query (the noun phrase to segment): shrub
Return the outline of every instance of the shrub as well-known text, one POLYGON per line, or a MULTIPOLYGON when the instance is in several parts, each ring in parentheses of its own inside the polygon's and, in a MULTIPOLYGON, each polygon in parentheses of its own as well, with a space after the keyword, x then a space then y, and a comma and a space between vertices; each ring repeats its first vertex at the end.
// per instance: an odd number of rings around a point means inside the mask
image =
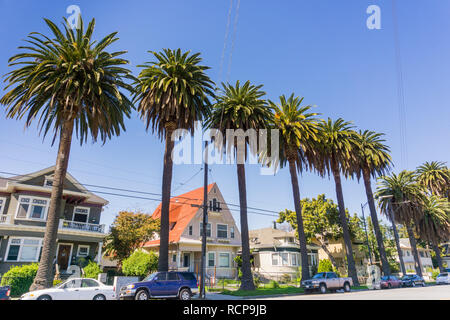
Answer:
POLYGON ((260 276, 255 274, 253 278, 254 282, 255 288, 258 288, 259 287, 261 283, 261 279, 260 276))
POLYGON ((96 263, 92 261, 90 261, 88 265, 84 268, 83 267, 84 275, 83 277, 88 278, 92 278, 97 279, 99 274, 102 272, 100 266, 96 263))
POLYGON ((439 269, 434 269, 432 272, 432 277, 435 281, 437 277, 440 273, 439 269))
POLYGON ((271 289, 275 289, 280 288, 280 286, 278 282, 274 280, 271 280, 269 284, 268 283, 267 288, 271 289))
POLYGON ((29 289, 36 275, 38 268, 38 264, 36 263, 20 266, 12 266, 3 276, 1 282, 1 286, 9 285, 11 288, 11 296, 19 296, 29 291, 29 289))
POLYGON ((328 259, 323 259, 319 261, 319 264, 317 270, 318 273, 323 272, 333 272, 333 266, 330 260, 328 259))
POLYGON ((148 253, 143 251, 136 251, 128 258, 123 261, 122 265, 122 269, 123 273, 127 276, 133 276, 144 277, 153 271, 157 270, 158 262, 158 256, 152 252, 148 253))
POLYGON ((54 279, 53 282, 53 286, 56 286, 62 283, 62 280, 58 279, 54 279))
POLYGON ((283 274, 280 278, 280 282, 283 283, 289 283, 291 280, 291 276, 288 274, 287 273, 283 274))

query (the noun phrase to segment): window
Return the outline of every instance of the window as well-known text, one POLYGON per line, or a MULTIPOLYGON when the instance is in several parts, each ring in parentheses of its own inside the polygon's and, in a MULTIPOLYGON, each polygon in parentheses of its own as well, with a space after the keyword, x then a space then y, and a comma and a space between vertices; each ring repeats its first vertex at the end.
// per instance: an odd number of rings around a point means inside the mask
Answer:
POLYGON ((214 198, 212 201, 209 201, 209 210, 215 212, 219 212, 223 209, 220 206, 220 202, 216 201, 218 200, 214 198))
POLYGON ((27 197, 19 197, 19 204, 16 215, 16 218, 20 219, 35 220, 45 220, 48 208, 49 203, 48 199, 41 198, 27 197))
POLYGON ((191 225, 190 224, 188 233, 191 237, 193 233, 193 226, 191 225))
MULTIPOLYGON (((206 228, 206 235, 207 237, 211 237, 211 224, 209 223, 207 223, 206 228)), ((203 223, 200 223, 200 236, 203 236, 203 223)))
POLYGON ((219 267, 230 267, 230 253, 219 253, 219 267))
POLYGON ((293 266, 297 266, 298 264, 298 255, 296 253, 292 253, 294 254, 291 254, 291 265, 293 266))
POLYGON ((31 262, 35 262, 39 260, 40 252, 41 254, 42 239, 36 238, 10 238, 6 257, 6 261, 31 262))
POLYGON ((88 221, 88 217, 90 210, 89 208, 81 207, 75 207, 74 210, 73 221, 85 223, 89 222, 88 221))
POLYGON ((177 259, 177 255, 175 254, 173 254, 172 257, 172 262, 176 263, 177 259))
POLYGON ((159 281, 166 281, 166 278, 167 272, 161 272, 157 274, 154 280, 159 281))
POLYGON ((272 265, 278 265, 278 254, 272 254, 272 265))
POLYGON ((0 198, 0 215, 4 213, 6 214, 6 210, 4 210, 6 205, 6 198, 0 198))
POLYGON ((220 238, 227 238, 228 236, 228 230, 227 232, 228 227, 227 225, 221 224, 217 224, 217 237, 220 238))
POLYGON ((82 283, 81 287, 83 288, 92 287, 99 287, 99 285, 95 280, 91 279, 82 279, 82 283))
POLYGON ((283 266, 289 265, 288 264, 288 253, 280 253, 281 261, 283 266))
POLYGON ((230 227, 230 236, 233 240, 235 238, 235 234, 234 227, 230 227))
POLYGON ((420 257, 424 257, 424 253, 421 251, 419 252, 420 256, 420 257))
POLYGON ((176 275, 178 274, 174 272, 170 272, 169 271, 167 280, 170 281, 178 281, 179 279, 178 275, 176 275))
POLYGON ((215 252, 209 252, 208 255, 208 267, 214 267, 215 265, 215 252))
POLYGON ((87 257, 89 255, 89 251, 90 247, 89 245, 79 245, 78 248, 77 256, 80 257, 87 257))
POLYGON ((406 251, 408 257, 409 255, 410 257, 410 252, 408 251, 406 251))
POLYGON ((81 283, 80 279, 72 279, 74 280, 69 280, 64 284, 62 288, 65 289, 75 288, 79 288, 81 287, 81 283))
POLYGON ((50 189, 53 185, 53 176, 45 176, 44 185, 44 187, 49 187, 50 189))

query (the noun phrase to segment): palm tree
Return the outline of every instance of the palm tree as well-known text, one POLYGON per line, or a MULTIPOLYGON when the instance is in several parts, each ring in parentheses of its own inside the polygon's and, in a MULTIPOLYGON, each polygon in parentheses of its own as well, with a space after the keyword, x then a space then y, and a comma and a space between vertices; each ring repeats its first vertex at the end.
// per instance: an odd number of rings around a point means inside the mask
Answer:
POLYGON ((449 199, 450 191, 450 171, 447 167, 444 162, 433 161, 432 163, 426 162, 417 168, 416 172, 417 174, 417 179, 420 184, 429 190, 430 194, 432 194, 449 199))
POLYGON ((199 53, 191 55, 189 51, 183 53, 181 49, 173 50, 164 48, 163 52, 151 52, 157 60, 138 66, 143 68, 138 77, 135 90, 135 100, 139 103, 138 108, 141 118, 145 121, 147 130, 152 126, 152 132, 157 134, 159 138, 165 139, 164 168, 163 167, 162 190, 161 219, 159 256, 158 265, 158 271, 168 271, 169 231, 169 209, 170 201, 173 163, 172 154, 174 143, 172 139, 172 133, 177 129, 184 129, 192 133, 195 128, 195 121, 202 121, 210 112, 210 104, 208 96, 214 96, 214 84, 204 72, 210 67, 199 65, 202 60, 199 53))
POLYGON ((424 198, 421 203, 422 217, 419 221, 416 226, 417 231, 420 236, 420 238, 430 243, 435 253, 440 272, 445 272, 441 257, 440 249, 438 243, 446 241, 450 238, 450 205, 447 199, 437 197, 439 196, 432 195, 424 198))
POLYGON ((273 127, 279 130, 280 165, 284 166, 288 163, 289 167, 296 214, 300 247, 302 271, 302 280, 310 279, 308 260, 308 255, 306 243, 306 238, 303 223, 301 202, 300 195, 297 172, 301 172, 306 166, 311 169, 316 158, 315 149, 318 140, 317 136, 318 128, 317 120, 315 119, 316 113, 308 113, 312 106, 300 106, 304 98, 295 97, 293 93, 288 99, 283 95, 279 97, 280 101, 279 105, 269 100, 269 105, 274 109, 275 113, 273 121, 273 127))
MULTIPOLYGON (((422 187, 417 183, 413 172, 404 170, 397 175, 394 173, 390 176, 383 176, 379 178, 379 183, 375 197, 379 200, 379 205, 382 212, 391 220, 393 224, 400 223, 406 227, 412 250, 415 262, 415 268, 418 275, 422 276, 422 266, 417 249, 415 235, 413 229, 415 222, 419 221, 422 215, 418 205, 423 197, 422 187)), ((397 246, 399 257, 401 256, 401 251, 397 240, 397 246)))
POLYGON ((27 38, 28 45, 20 48, 27 51, 16 55, 9 59, 10 66, 19 66, 7 75, 8 88, 15 86, 1 98, 0 103, 7 106, 7 117, 20 119, 25 116, 26 120, 25 126, 29 127, 35 119, 39 119, 40 131, 45 137, 50 130, 54 131, 53 144, 59 135, 59 145, 41 258, 38 271, 30 290, 40 289, 52 286, 53 274, 53 262, 56 252, 56 243, 64 181, 68 165, 73 131, 77 134, 81 144, 87 140, 89 134, 95 142, 98 138, 103 142, 124 130, 124 116, 129 117, 133 107, 131 102, 120 90, 125 89, 131 92, 133 88, 124 82, 125 79, 133 79, 129 70, 121 67, 129 62, 118 57, 125 51, 109 53, 104 50, 118 39, 115 32, 96 42, 91 40, 95 23, 93 18, 84 33, 82 20, 79 29, 73 31, 66 20, 63 32, 50 20, 44 19, 53 34, 53 40, 41 33, 31 33, 27 38))
POLYGON ((249 145, 250 152, 255 153, 254 145, 249 144, 248 138, 245 138, 243 146, 240 142, 235 145, 234 136, 230 137, 224 133, 228 130, 235 130, 242 129, 244 132, 248 130, 255 130, 256 134, 261 129, 267 129, 273 115, 265 100, 261 98, 266 94, 261 89, 262 85, 254 86, 247 80, 242 86, 238 80, 235 85, 227 84, 222 84, 223 88, 216 98, 218 100, 213 107, 213 111, 211 116, 207 122, 207 127, 217 129, 222 132, 227 144, 227 150, 233 149, 242 151, 237 153, 237 171, 240 206, 240 216, 242 247, 242 273, 241 290, 254 290, 254 285, 251 270, 247 212, 246 178, 245 177, 245 162, 248 153, 247 150, 249 145))
POLYGON ((375 206, 371 184, 371 176, 375 178, 376 176, 383 175, 388 171, 391 165, 391 157, 389 154, 389 148, 384 144, 385 140, 381 139, 384 134, 366 130, 364 132, 360 131, 356 135, 356 142, 355 146, 356 156, 356 165, 358 168, 356 174, 359 180, 360 175, 362 174, 365 186, 366 194, 370 210, 371 218, 375 234, 380 256, 383 273, 386 275, 390 275, 390 267, 387 258, 382 235, 379 224, 375 206))
POLYGON ((319 123, 319 134, 320 140, 319 144, 320 156, 320 163, 318 166, 319 170, 326 170, 328 174, 332 173, 334 177, 337 198, 341 223, 343 231, 343 235, 348 266, 348 272, 355 285, 359 284, 353 253, 352 243, 348 225, 343 195, 341 180, 341 172, 347 176, 353 174, 355 170, 352 166, 355 162, 355 158, 353 146, 355 137, 355 133, 352 129, 351 123, 347 122, 340 118, 333 122, 329 117, 327 121, 323 120, 319 123))

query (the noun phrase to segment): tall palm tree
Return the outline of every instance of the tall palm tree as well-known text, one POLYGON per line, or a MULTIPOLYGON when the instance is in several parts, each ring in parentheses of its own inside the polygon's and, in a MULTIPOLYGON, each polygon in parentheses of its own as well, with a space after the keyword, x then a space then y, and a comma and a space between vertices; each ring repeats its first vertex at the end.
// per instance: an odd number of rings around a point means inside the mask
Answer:
POLYGON ((319 123, 319 134, 320 140, 319 144, 320 156, 320 164, 318 164, 319 170, 324 170, 333 174, 335 183, 336 193, 338 203, 341 225, 343 230, 343 234, 349 274, 355 285, 359 285, 357 273, 353 253, 352 243, 348 225, 343 195, 341 180, 341 172, 348 176, 354 173, 355 169, 353 166, 355 162, 354 146, 355 133, 352 129, 351 123, 347 122, 340 118, 335 121, 329 118, 327 121, 323 120, 319 123))
POLYGON ((195 121, 202 121, 210 112, 210 104, 208 96, 214 96, 214 84, 205 72, 209 67, 200 65, 200 53, 192 54, 188 51, 183 53, 180 49, 175 50, 165 49, 160 53, 149 51, 156 59, 138 67, 143 68, 138 77, 135 89, 136 93, 134 99, 139 103, 138 108, 141 118, 145 121, 147 130, 152 126, 152 132, 157 134, 159 138, 165 139, 164 168, 163 167, 162 190, 161 219, 159 256, 158 265, 158 271, 168 271, 169 232, 169 211, 171 192, 173 162, 172 155, 174 144, 172 133, 177 129, 185 129, 193 133, 195 126, 195 121))
POLYGON ((244 146, 239 146, 239 139, 236 145, 233 136, 230 141, 226 134, 226 130, 236 130, 241 129, 245 131, 254 129, 257 134, 260 129, 267 129, 271 120, 273 115, 265 100, 261 98, 266 94, 261 90, 262 85, 254 86, 247 80, 242 86, 238 80, 235 85, 227 84, 222 84, 223 89, 216 96, 217 101, 213 107, 213 111, 211 116, 207 122, 207 127, 220 130, 225 138, 227 145, 226 151, 232 148, 244 150, 244 152, 238 152, 236 157, 237 163, 237 171, 240 206, 240 216, 242 247, 242 273, 241 290, 254 290, 254 284, 251 270, 248 228, 247 209, 246 181, 245 174, 245 160, 247 156, 247 150, 250 149, 250 152, 255 153, 255 149, 250 146, 248 138, 244 139, 244 146))
MULTIPOLYGON (((419 221, 422 215, 419 205, 423 196, 423 190, 420 185, 416 182, 415 177, 413 172, 404 170, 397 175, 394 173, 390 176, 383 176, 379 178, 379 183, 375 197, 379 200, 379 205, 382 212, 394 223, 400 223, 406 227, 412 250, 415 262, 415 268, 418 275, 422 276, 422 265, 418 254, 415 236, 413 229, 415 224, 419 221)), ((401 251, 399 247, 399 243, 397 243, 398 254, 401 256, 401 251)))
POLYGON ((360 131, 355 135, 356 139, 355 149, 356 157, 356 165, 358 169, 356 173, 358 180, 362 173, 363 178, 373 226, 379 251, 383 273, 386 275, 390 275, 390 268, 386 253, 377 215, 375 205, 371 183, 371 176, 375 178, 377 176, 383 175, 390 169, 391 163, 391 157, 389 154, 389 148, 384 144, 385 140, 382 138, 384 134, 366 130, 364 131, 360 131))
POLYGON ((434 162, 426 162, 422 165, 418 167, 416 171, 417 175, 417 179, 420 184, 429 190, 430 194, 432 194, 449 199, 450 191, 450 171, 447 167, 444 162, 432 161, 434 162))
POLYGON ((124 117, 129 117, 133 105, 121 90, 125 89, 131 92, 133 88, 123 81, 127 79, 133 79, 129 70, 120 66, 129 62, 120 58, 124 51, 110 53, 104 50, 118 39, 115 31, 98 42, 92 41, 95 19, 90 22, 85 33, 82 20, 79 28, 75 31, 71 29, 66 19, 63 32, 50 20, 44 19, 53 34, 53 39, 41 33, 31 33, 27 38, 28 45, 20 48, 27 50, 8 59, 11 67, 17 67, 7 75, 8 88, 14 87, 1 98, 0 103, 7 106, 7 117, 20 119, 26 117, 26 127, 30 126, 35 119, 39 119, 40 131, 45 137, 50 130, 54 131, 53 144, 59 135, 59 145, 41 258, 37 274, 30 290, 51 287, 53 278, 53 262, 56 252, 56 243, 64 181, 68 165, 73 131, 77 134, 81 144, 87 140, 89 134, 95 142, 98 138, 103 142, 124 130, 124 117))
POLYGON ((448 241, 450 237, 450 204, 447 199, 437 197, 439 196, 432 195, 430 196, 424 197, 421 203, 422 217, 416 225, 417 231, 420 236, 420 238, 430 243, 435 253, 440 272, 445 272, 439 247, 440 242, 448 241))
POLYGON ((318 113, 310 113, 311 106, 300 106, 304 98, 295 97, 293 93, 288 99, 283 95, 279 97, 281 103, 277 104, 269 100, 269 104, 273 109, 275 113, 273 121, 273 127, 279 130, 279 147, 280 165, 285 166, 288 162, 290 173, 294 203, 296 214, 300 247, 302 271, 302 279, 306 280, 310 278, 308 261, 308 256, 305 233, 303 223, 301 202, 300 195, 297 172, 302 172, 303 169, 308 167, 311 169, 316 159, 316 153, 318 125, 317 120, 314 118, 318 113))

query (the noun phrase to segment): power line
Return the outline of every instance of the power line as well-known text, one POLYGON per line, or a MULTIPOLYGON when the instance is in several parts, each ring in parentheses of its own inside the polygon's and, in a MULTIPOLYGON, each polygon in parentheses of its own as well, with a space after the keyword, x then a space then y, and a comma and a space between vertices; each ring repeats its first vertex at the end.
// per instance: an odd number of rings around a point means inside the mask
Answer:
POLYGON ((237 27, 239 15, 240 4, 240 0, 237 1, 237 6, 234 19, 233 30, 232 44, 231 47, 229 59, 227 76, 227 80, 228 82, 229 78, 231 72, 232 58, 235 45, 236 36, 237 32, 237 27))
POLYGON ((180 188, 185 185, 198 175, 203 169, 204 168, 200 168, 200 170, 196 172, 193 176, 188 179, 183 183, 184 182, 180 183, 180 185, 178 187, 173 190, 173 192, 174 192, 180 188))

